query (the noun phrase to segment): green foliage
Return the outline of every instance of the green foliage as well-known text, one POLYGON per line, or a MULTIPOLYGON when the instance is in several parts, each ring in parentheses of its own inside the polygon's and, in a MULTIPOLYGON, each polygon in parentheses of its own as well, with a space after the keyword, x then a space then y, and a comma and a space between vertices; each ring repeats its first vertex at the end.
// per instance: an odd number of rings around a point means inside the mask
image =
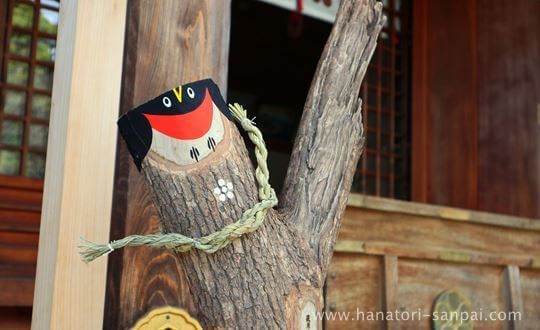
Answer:
POLYGON ((46 33, 55 34, 57 33, 58 18, 58 14, 56 12, 45 9, 42 9, 40 14, 39 21, 39 30, 46 33))
MULTIPOLYGON (((35 59, 40 61, 55 62, 56 39, 42 37, 34 41, 31 31, 36 28, 42 33, 47 33, 53 35, 57 34, 58 12, 42 8, 38 14, 32 5, 20 3, 16 3, 13 8, 11 19, 11 24, 15 27, 29 31, 13 31, 9 39, 9 53, 27 58, 31 57, 32 42, 36 42, 36 48, 35 59), (38 26, 34 26, 35 15, 39 15, 38 26)), ((25 86, 29 83, 40 89, 50 90, 52 86, 52 70, 47 67, 38 65, 34 72, 34 81, 28 81, 30 67, 28 63, 10 59, 7 66, 7 83, 25 86)), ((2 111, 12 115, 23 116, 26 111, 26 93, 12 90, 5 90, 5 96, 2 111)), ((9 175, 20 175, 21 155, 20 151, 0 149, 0 174, 9 175)), ((22 140, 23 121, 11 120, 3 123, 2 135, 0 139, 2 143, 21 146, 22 140)), ((31 118, 48 119, 50 108, 50 96, 36 93, 32 99, 31 112, 31 118)), ((45 154, 29 153, 23 175, 31 177, 42 177, 45 164, 45 154)), ((30 129, 30 140, 39 142, 41 147, 41 140, 46 139, 46 132, 42 130, 30 129)))
POLYGON ((33 21, 34 9, 31 5, 21 4, 16 4, 13 9, 12 21, 12 25, 17 27, 26 28, 33 28, 33 21))

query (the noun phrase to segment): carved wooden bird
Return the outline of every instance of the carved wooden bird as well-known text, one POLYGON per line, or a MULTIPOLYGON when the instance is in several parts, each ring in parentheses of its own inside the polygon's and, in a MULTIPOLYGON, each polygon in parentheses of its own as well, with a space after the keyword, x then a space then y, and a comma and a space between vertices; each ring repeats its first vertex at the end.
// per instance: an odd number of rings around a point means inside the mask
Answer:
POLYGON ((224 136, 223 116, 231 120, 231 114, 216 84, 210 79, 205 79, 176 87, 132 110, 122 116, 118 121, 119 129, 138 168, 140 171, 142 162, 150 150, 164 158, 178 165, 189 165, 198 162, 214 151, 224 136))

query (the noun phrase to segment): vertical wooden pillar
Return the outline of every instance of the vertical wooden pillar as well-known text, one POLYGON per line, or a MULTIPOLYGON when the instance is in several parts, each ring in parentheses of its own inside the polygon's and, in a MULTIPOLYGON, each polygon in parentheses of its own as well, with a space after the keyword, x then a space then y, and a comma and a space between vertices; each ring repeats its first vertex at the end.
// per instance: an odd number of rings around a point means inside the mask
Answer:
POLYGON ((429 61, 429 28, 431 25, 429 8, 430 0, 416 0, 413 4, 413 35, 412 58, 412 79, 414 88, 412 88, 412 104, 411 113, 412 121, 415 125, 411 131, 412 154, 411 161, 411 196, 413 201, 425 203, 429 202, 429 193, 428 189, 432 170, 430 163, 431 155, 430 142, 431 132, 431 123, 429 92, 430 81, 429 80, 429 70, 430 66, 429 61))
POLYGON ((478 187, 478 158, 477 77, 477 39, 476 26, 477 0, 435 1, 418 0, 414 2, 413 48, 412 131, 412 197, 413 201, 473 209, 477 207, 478 187))
MULTIPOLYGON (((125 112, 153 97, 180 84, 209 77, 215 81, 225 96, 229 42, 230 18, 230 0, 211 1, 191 0, 187 1, 167 0, 130 0, 128 6, 121 113, 125 112)), ((105 317, 105 329, 124 329, 134 325, 138 319, 156 307, 167 305, 179 306, 194 314, 183 272, 174 253, 143 247, 116 251, 110 256, 105 317)), ((143 177, 134 166, 124 142, 119 140, 116 171, 114 203, 112 218, 111 239, 117 239, 126 235, 148 233, 159 230, 159 220, 150 196, 150 188, 145 186, 143 177)))
MULTIPOLYGON (((518 266, 514 265, 509 265, 505 268, 504 277, 504 292, 507 308, 508 313, 512 312, 523 317, 523 299, 520 281, 520 270, 518 266)), ((512 317, 508 322, 511 329, 521 329, 521 318, 516 317, 512 317)))
POLYGON ((97 241, 104 241, 108 239, 113 183, 117 110, 119 105, 125 23, 126 0, 110 0, 88 1, 66 0, 61 3, 59 28, 47 157, 37 272, 32 325, 33 329, 102 329, 106 273, 106 260, 100 260, 90 265, 84 264, 79 257, 77 248, 81 237, 97 241))
MULTIPOLYGON (((384 305, 383 307, 386 314, 390 313, 394 313, 398 310, 397 301, 398 291, 398 257, 391 255, 384 255, 384 284, 383 286, 384 290, 383 294, 384 300, 384 305)), ((390 320, 386 320, 386 328, 390 330, 397 329, 398 325, 396 321, 390 320)))

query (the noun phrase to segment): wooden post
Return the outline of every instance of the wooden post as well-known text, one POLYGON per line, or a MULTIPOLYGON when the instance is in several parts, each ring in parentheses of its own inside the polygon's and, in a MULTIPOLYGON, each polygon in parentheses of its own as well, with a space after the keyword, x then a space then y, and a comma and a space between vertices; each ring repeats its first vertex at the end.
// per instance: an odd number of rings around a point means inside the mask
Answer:
MULTIPOLYGON (((181 83, 210 77, 219 85, 222 92, 226 92, 230 21, 230 0, 209 1, 193 0, 130 0, 128 4, 125 54, 121 114, 181 83)), ((196 317, 197 313, 192 303, 183 270, 175 254, 169 251, 146 248, 129 248, 110 254, 105 320, 105 329, 126 329, 134 325, 136 321, 156 307, 168 305, 182 307, 196 317)), ((152 233, 159 230, 159 220, 147 186, 143 177, 134 166, 124 141, 120 141, 116 167, 115 190, 112 218, 111 240, 132 234, 152 233)))
POLYGON ((507 306, 507 313, 516 313, 512 318, 508 320, 509 328, 514 329, 521 329, 523 328, 521 320, 523 316, 523 299, 520 281, 520 271, 519 266, 515 265, 509 265, 505 268, 504 279, 504 293, 507 306), (516 317, 516 315, 520 315, 520 318, 516 317))
MULTIPOLYGON (((254 233, 243 236, 225 248, 213 254, 194 251, 184 253, 158 252, 133 248, 127 249, 120 263, 121 276, 115 278, 120 317, 115 326, 121 328, 129 327, 144 313, 159 305, 183 303, 174 293, 180 292, 204 328, 273 328, 312 329, 322 327, 316 313, 322 309, 322 288, 363 140, 359 93, 361 83, 376 45, 376 41, 383 24, 382 4, 372 0, 343 0, 307 99, 284 188, 280 208, 268 212, 264 224, 254 233), (189 283, 189 292, 176 281, 189 283), (150 259, 142 253, 152 253, 150 259), (127 303, 138 305, 131 308, 127 303)), ((216 139, 215 153, 189 164, 167 152, 178 146, 178 141, 152 132, 151 136, 159 139, 159 145, 145 139, 143 144, 150 148, 142 162, 141 174, 131 166, 127 180, 128 188, 123 220, 135 215, 134 230, 125 234, 149 232, 148 199, 139 195, 142 175, 154 200, 163 233, 174 232, 196 237, 209 234, 236 220, 258 201, 257 185, 244 142, 234 124, 224 118, 223 139, 216 139), (234 195, 221 198, 216 188, 225 185, 234 191, 234 195)), ((134 34, 128 37, 127 51, 136 52, 126 58, 127 75, 133 75, 123 92, 131 94, 124 105, 137 105, 178 85, 208 77, 212 78, 223 87, 227 54, 228 26, 228 2, 189 1, 180 3, 176 1, 148 2, 140 0, 131 2, 128 17, 134 34)))
POLYGON ((109 219, 111 208, 114 166, 117 110, 119 105, 125 23, 126 0, 111 0, 87 1, 67 0, 61 2, 59 27, 50 124, 36 282, 32 324, 33 329, 102 329, 106 271, 106 259, 100 260, 90 266, 80 260, 77 249, 81 236, 93 240, 107 240, 109 235, 109 219))
MULTIPOLYGON (((397 302, 398 288, 398 257, 394 255, 385 255, 383 259, 384 259, 384 273, 383 290, 384 288, 383 297, 384 302, 383 306, 385 314, 392 313, 398 310, 397 302)), ((386 320, 386 328, 389 330, 397 329, 398 325, 395 321, 391 320, 386 320)))

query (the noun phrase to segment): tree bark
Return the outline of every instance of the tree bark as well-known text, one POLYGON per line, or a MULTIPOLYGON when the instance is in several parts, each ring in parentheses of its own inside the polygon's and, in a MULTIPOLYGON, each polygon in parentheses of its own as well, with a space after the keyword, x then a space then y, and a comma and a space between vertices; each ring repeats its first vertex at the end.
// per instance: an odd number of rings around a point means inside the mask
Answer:
POLYGON ((343 0, 332 31, 322 55, 306 101, 302 118, 300 123, 280 201, 280 207, 286 218, 308 240, 324 275, 328 267, 355 170, 364 143, 361 111, 360 86, 376 46, 376 41, 385 19, 382 13, 382 4, 373 0, 343 0))
MULTIPOLYGON (((306 102, 279 208, 268 212, 264 223, 256 232, 242 236, 231 245, 213 254, 194 251, 176 254, 174 259, 178 261, 187 280, 190 296, 188 300, 193 303, 192 315, 199 320, 204 328, 321 328, 321 321, 315 314, 322 309, 322 288, 355 168, 363 144, 359 89, 383 22, 382 5, 372 0, 343 0, 333 29, 322 56, 306 102)), ((209 234, 238 219, 242 213, 257 202, 257 187, 252 166, 242 139, 233 123, 224 119, 225 136, 213 155, 192 166, 175 166, 151 151, 143 162, 142 171, 151 190, 164 232, 175 232, 197 237, 209 234), (221 181, 232 184, 234 197, 223 202, 213 191, 221 181)), ((185 46, 186 39, 182 39, 181 47, 187 51, 181 54, 183 68, 203 67, 216 61, 227 62, 218 54, 201 58, 195 49, 208 47, 207 42, 216 42, 209 31, 197 35, 202 39, 203 45, 195 43, 185 46)), ((213 26, 219 20, 215 8, 205 7, 206 16, 201 24, 213 26)), ((182 77, 167 87, 207 77, 199 72, 190 75, 183 71, 182 77)), ((170 56, 148 55, 139 51, 138 58, 170 58, 170 56)), ((206 6, 207 2, 194 0, 187 3, 206 6)), ((228 29, 227 18, 221 27, 228 29)), ((218 81, 223 81, 225 75, 220 75, 218 81)), ((158 94, 153 86, 152 93, 158 94)))
MULTIPOLYGON (((267 215, 265 222, 254 234, 242 236, 231 245, 213 254, 196 251, 178 254, 178 258, 187 276, 191 296, 198 312, 197 318, 205 328, 244 328, 248 325, 256 329, 271 328, 284 328, 289 318, 295 313, 286 310, 287 297, 297 297, 299 286, 312 297, 305 303, 311 303, 319 309, 322 307, 320 271, 304 240, 286 226, 276 211, 272 210, 267 215)), ((142 170, 154 194, 164 232, 190 233, 191 236, 198 237, 212 233, 237 220, 245 210, 253 206, 258 200, 257 186, 252 165, 241 137, 233 123, 226 121, 226 136, 218 146, 212 160, 204 159, 188 170, 173 170, 169 164, 165 166, 159 156, 151 154, 144 161, 142 170), (223 202, 212 192, 218 185, 219 179, 232 184, 234 197, 223 202)))

